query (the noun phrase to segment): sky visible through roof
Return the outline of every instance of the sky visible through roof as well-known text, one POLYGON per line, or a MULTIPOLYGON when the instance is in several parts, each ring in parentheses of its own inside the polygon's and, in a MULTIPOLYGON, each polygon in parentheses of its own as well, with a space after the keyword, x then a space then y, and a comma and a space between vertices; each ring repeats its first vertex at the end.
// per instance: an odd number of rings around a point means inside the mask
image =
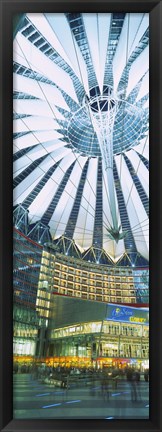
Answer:
POLYGON ((64 236, 73 240, 81 252, 94 248, 103 249, 115 263, 125 253, 133 257, 138 254, 148 261, 149 254, 149 125, 148 121, 149 111, 149 14, 134 13, 130 14, 120 13, 80 14, 82 13, 48 14, 26 14, 22 19, 13 43, 13 147, 14 159, 13 166, 14 206, 21 205, 27 210, 31 226, 39 222, 49 227, 51 235, 54 240, 64 236))

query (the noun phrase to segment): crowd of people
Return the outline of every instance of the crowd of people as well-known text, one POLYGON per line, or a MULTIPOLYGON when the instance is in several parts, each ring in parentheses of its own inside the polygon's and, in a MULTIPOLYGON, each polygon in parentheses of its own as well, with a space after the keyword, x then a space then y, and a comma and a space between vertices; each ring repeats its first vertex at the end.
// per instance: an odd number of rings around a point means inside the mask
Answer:
POLYGON ((38 364, 34 363, 30 365, 24 364, 22 366, 18 366, 18 364, 14 364, 13 371, 15 373, 30 373, 32 379, 37 379, 43 382, 57 384, 62 388, 69 388, 72 383, 80 385, 84 383, 88 383, 89 385, 94 386, 95 382, 99 380, 101 387, 101 391, 104 398, 109 398, 109 389, 117 389, 118 383, 121 379, 125 379, 130 383, 132 401, 137 400, 137 398, 140 398, 140 381, 142 380, 149 381, 149 371, 147 368, 142 374, 139 369, 131 367, 122 368, 108 367, 103 367, 102 369, 90 368, 69 367, 61 366, 53 367, 44 363, 45 364, 38 364))

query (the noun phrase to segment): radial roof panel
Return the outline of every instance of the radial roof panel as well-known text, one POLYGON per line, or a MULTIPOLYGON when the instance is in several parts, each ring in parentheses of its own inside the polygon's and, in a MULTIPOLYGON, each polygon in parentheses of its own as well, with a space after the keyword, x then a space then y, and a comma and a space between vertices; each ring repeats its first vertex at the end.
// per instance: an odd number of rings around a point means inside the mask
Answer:
POLYGON ((86 33, 87 37, 87 41, 89 46, 90 51, 94 69, 96 74, 97 81, 101 91, 102 91, 102 79, 100 65, 100 57, 101 53, 100 48, 99 34, 101 22, 101 20, 99 25, 98 18, 98 14, 92 14, 87 13, 83 14, 83 19, 86 33))
POLYGON ((77 99, 73 84, 67 72, 65 72, 63 68, 61 68, 45 55, 44 55, 42 51, 38 48, 31 44, 29 40, 22 35, 17 35, 18 46, 21 46, 21 57, 24 57, 26 65, 33 70, 43 74, 52 81, 54 80, 55 84, 61 89, 68 93, 68 95, 74 99, 77 103, 77 99))
POLYGON ((64 49, 66 53, 66 59, 67 63, 71 66, 74 72, 81 82, 85 88, 86 93, 87 92, 89 91, 88 86, 88 77, 85 63, 78 46, 76 43, 75 39, 71 30, 68 23, 67 19, 64 14, 60 13, 61 14, 45 14, 46 17, 54 33, 56 34, 59 41, 64 48, 64 49), (66 33, 66 38, 65 36, 66 33))
MULTIPOLYGON (((149 48, 147 45, 146 47, 135 60, 132 65, 130 71, 127 90, 127 96, 131 91, 134 87, 135 87, 138 82, 147 72, 149 68, 149 48)), ((148 87, 145 87, 146 95, 148 92, 148 87)))
POLYGON ((148 260, 149 230, 149 108, 149 14, 98 13, 90 14, 73 13, 61 14, 29 14, 23 18, 13 44, 13 102, 14 118, 13 122, 14 184, 14 205, 22 205, 28 211, 29 223, 40 221, 44 226, 49 226, 53 241, 63 236, 75 242, 86 259, 98 257, 96 250, 104 251, 115 263, 123 256, 127 257, 127 262, 134 263, 134 256, 141 256, 148 260))
POLYGON ((149 26, 149 14, 145 13, 141 14, 142 13, 137 13, 133 14, 134 13, 130 14, 130 39, 132 35, 132 40, 130 44, 129 45, 129 57, 131 54, 139 44, 140 40, 147 30, 149 26), (133 28, 133 32, 132 30, 133 28))
POLYGON ((70 58, 69 57, 66 53, 65 46, 66 46, 66 37, 67 39, 69 44, 69 39, 68 34, 69 30, 66 25, 66 21, 63 14, 56 14, 53 16, 53 20, 51 20, 51 14, 27 14, 28 19, 29 17, 29 22, 31 22, 34 26, 35 31, 39 31, 40 33, 45 39, 64 60, 71 66, 70 58), (66 34, 65 42, 63 43, 60 33, 59 29, 62 29, 60 28, 64 28, 64 34, 66 34))

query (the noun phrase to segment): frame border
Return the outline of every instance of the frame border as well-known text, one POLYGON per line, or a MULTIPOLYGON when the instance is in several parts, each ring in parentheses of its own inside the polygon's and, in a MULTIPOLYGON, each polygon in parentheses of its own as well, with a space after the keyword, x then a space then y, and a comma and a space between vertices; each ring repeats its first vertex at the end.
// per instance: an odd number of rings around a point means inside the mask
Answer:
POLYGON ((91 430, 114 430, 126 431, 144 430, 160 432, 162 428, 162 386, 162 374, 160 368, 162 361, 162 352, 161 335, 162 321, 161 316, 162 282, 160 261, 161 257, 162 219, 159 214, 162 209, 162 200, 160 194, 162 186, 162 175, 160 171, 161 163, 161 156, 162 120, 161 115, 162 93, 162 45, 162 0, 139 0, 135 1, 123 0, 113 1, 107 0, 97 1, 75 0, 55 2, 55 0, 49 0, 45 2, 37 0, 30 0, 22 2, 22 0, 1 0, 0 7, 0 23, 2 44, 1 49, 1 85, 0 92, 2 96, 1 105, 1 141, 0 152, 1 170, 0 195, 2 199, 1 214, 1 229, 2 233, 1 242, 1 270, 0 317, 1 321, 0 332, 0 367, 0 398, 1 402, 0 411, 0 430, 4 432, 23 431, 62 431, 75 430, 87 432, 91 430), (150 218, 151 222, 150 235, 150 305, 150 345, 151 349, 150 358, 150 420, 113 420, 110 424, 105 420, 50 420, 13 420, 12 415, 12 309, 12 52, 13 30, 13 17, 22 13, 29 12, 45 12, 51 12, 149 12, 150 16, 150 143, 150 158, 151 162, 150 175, 150 218))

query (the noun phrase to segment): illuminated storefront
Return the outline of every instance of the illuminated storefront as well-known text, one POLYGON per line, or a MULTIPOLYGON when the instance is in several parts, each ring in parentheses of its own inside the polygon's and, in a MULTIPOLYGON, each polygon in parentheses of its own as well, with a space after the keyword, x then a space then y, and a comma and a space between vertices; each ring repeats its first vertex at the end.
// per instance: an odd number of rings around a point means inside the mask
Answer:
POLYGON ((98 265, 50 251, 23 235, 18 231, 14 229, 14 306, 13 311, 14 325, 13 354, 21 359, 30 356, 37 359, 50 357, 54 358, 58 357, 61 363, 64 356, 69 365, 73 363, 91 365, 98 357, 100 365, 104 362, 110 363, 116 359, 128 359, 132 358, 148 360, 148 320, 146 312, 136 308, 124 307, 119 303, 137 303, 136 290, 140 289, 141 280, 138 269, 98 265), (118 305, 108 305, 108 301, 118 303, 118 305), (64 320, 67 309, 69 313, 65 323, 64 320), (75 317, 74 322, 71 322, 71 316, 75 317), (135 277, 138 272, 138 278, 135 277), (64 305, 68 302, 67 307, 64 305))
POLYGON ((46 355, 55 363, 67 363, 72 366, 75 359, 75 364, 79 365, 79 358, 85 367, 86 361, 93 366, 97 364, 100 368, 104 364, 111 364, 121 365, 126 363, 139 362, 143 367, 149 358, 149 314, 148 309, 141 309, 110 304, 102 304, 95 302, 86 302, 86 307, 84 301, 78 299, 75 305, 75 312, 72 313, 73 301, 69 299, 57 297, 55 300, 55 307, 52 313, 54 317, 56 308, 60 309, 68 307, 68 312, 62 317, 53 320, 53 325, 58 328, 51 328, 49 335, 49 347, 46 355), (69 325, 63 325, 66 321, 66 324, 69 319, 69 325), (87 321, 82 321, 84 316, 87 321))
POLYGON ((143 311, 128 313, 134 309, 122 309, 122 304, 134 305, 149 304, 149 54, 149 15, 123 13, 88 15, 71 13, 55 15, 24 14, 13 43, 13 103, 14 107, 13 136, 14 273, 13 280, 14 355, 30 355, 38 359, 53 356, 60 358, 90 359, 89 361, 112 359, 148 359, 148 321, 143 311), (63 302, 57 307, 59 297, 72 303, 64 307, 63 302), (109 309, 110 302, 117 305, 109 309), (25 61, 19 51, 25 54, 25 61))

